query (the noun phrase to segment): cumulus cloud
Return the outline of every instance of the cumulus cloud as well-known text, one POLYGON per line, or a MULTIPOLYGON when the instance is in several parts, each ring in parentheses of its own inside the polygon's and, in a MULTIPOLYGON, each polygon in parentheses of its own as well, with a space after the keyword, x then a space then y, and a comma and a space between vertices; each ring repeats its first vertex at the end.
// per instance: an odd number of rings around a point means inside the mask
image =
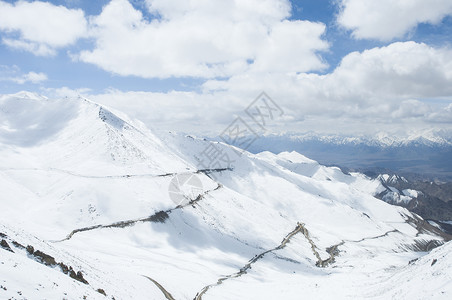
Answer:
POLYGON ((428 118, 430 122, 437 123, 446 123, 451 124, 452 122, 452 103, 437 111, 435 111, 429 114, 428 118))
POLYGON ((42 73, 43 72, 38 73, 34 72, 29 72, 19 77, 17 77, 11 78, 11 80, 19 84, 23 84, 27 82, 35 83, 39 83, 48 79, 46 74, 42 73))
POLYGON ((22 50, 33 53, 34 55, 41 56, 51 56, 56 54, 56 50, 53 48, 45 44, 27 41, 15 39, 6 38, 2 38, 2 43, 11 48, 22 50))
POLYGON ((293 74, 289 76, 283 76, 268 74, 241 74, 226 80, 209 80, 204 85, 205 91, 224 90, 245 92, 250 86, 271 91, 274 94, 283 94, 295 100, 296 95, 303 99, 299 101, 329 100, 344 103, 352 103, 356 106, 360 104, 374 104, 378 101, 392 101, 396 99, 405 100, 417 98, 425 98, 446 97, 452 95, 452 50, 448 48, 434 48, 423 43, 407 42, 397 42, 384 47, 375 48, 359 52, 353 52, 345 56, 337 68, 332 72, 326 75, 310 74, 293 74))
POLYGON ((187 77, 211 78, 216 77, 226 77, 252 70, 264 72, 303 72, 324 69, 326 65, 316 52, 328 49, 328 43, 322 39, 325 29, 325 24, 303 21, 289 21, 291 6, 288 0, 207 1, 195 0, 147 1, 149 11, 154 17, 148 20, 126 0, 113 0, 103 8, 102 13, 91 20, 91 34, 95 41, 95 49, 82 51, 77 57, 82 61, 94 64, 108 71, 125 76, 132 75, 148 78, 187 77))
POLYGON ((435 122, 452 125, 451 108, 446 99, 450 99, 452 95, 452 50, 447 48, 434 48, 421 43, 404 42, 348 54, 333 72, 325 75, 312 74, 246 72, 224 80, 207 80, 201 93, 146 93, 111 91, 101 95, 94 95, 95 99, 107 104, 115 106, 140 119, 146 120, 147 125, 158 124, 166 128, 177 128, 177 124, 191 124, 193 131, 200 131, 227 126, 234 116, 239 115, 258 94, 264 90, 285 110, 285 116, 279 123, 275 123, 277 130, 311 130, 320 129, 324 131, 380 130, 382 126, 396 127, 407 122, 412 130, 416 126, 426 126, 435 122), (445 105, 431 104, 431 99, 443 99, 445 105), (148 107, 149 111, 144 111, 142 107, 148 107), (208 124, 206 128, 199 125, 208 124))
POLYGON ((452 95, 452 50, 448 48, 434 48, 423 43, 409 42, 397 42, 384 47, 366 50, 360 53, 356 51, 345 56, 336 70, 329 76, 331 81, 337 84, 337 88, 346 87, 351 91, 356 92, 365 97, 395 97, 399 98, 420 97, 439 97, 452 95))
POLYGON ((35 84, 40 83, 47 80, 47 75, 41 72, 38 73, 31 71, 27 73, 22 73, 19 67, 15 66, 10 66, 0 65, 0 81, 8 81, 13 82, 19 84, 24 84, 29 82, 35 84))
MULTIPOLYGON (((59 48, 75 43, 77 39, 88 36, 94 43, 71 57, 123 76, 136 76, 146 78, 195 77, 206 79, 198 91, 158 93, 109 90, 99 94, 86 89, 74 90, 67 88, 43 90, 56 96, 84 94, 96 101, 112 106, 146 122, 151 127, 170 128, 198 132, 206 131, 221 132, 262 91, 266 91, 286 112, 277 124, 277 131, 290 130, 296 131, 321 129, 325 130, 371 130, 385 124, 412 122, 410 124, 452 124, 451 106, 448 101, 452 96, 452 50, 414 42, 396 42, 386 46, 347 54, 332 72, 325 74, 313 73, 328 67, 319 54, 330 49, 324 35, 326 29, 324 24, 290 19, 291 7, 289 0, 206 1, 202 0, 146 0, 140 12, 126 0, 113 0, 106 4, 99 15, 90 17, 88 24, 82 11, 69 9, 42 2, 19 2, 8 4, 0 0, 0 29, 4 34, 1 39, 5 45, 44 56, 55 54, 59 48), (36 8, 42 15, 34 13, 27 18, 30 8, 36 8), (432 104, 431 99, 441 99, 443 104, 432 104)), ((436 23, 449 13, 448 1, 434 0, 423 9, 421 1, 364 1, 343 0, 338 22, 352 31, 355 37, 388 40, 404 34, 420 22, 436 23), (409 14, 395 11, 404 10, 406 5, 409 14), (391 4, 397 8, 386 9, 391 4)), ((16 83, 41 82, 47 79, 46 74, 30 72, 25 74, 17 70, 0 78, 16 83)))
POLYGON ((86 36, 87 32, 87 23, 83 11, 78 9, 69 9, 63 6, 56 6, 47 2, 43 2, 37 1, 33 2, 19 1, 13 4, 11 4, 0 0, 0 29, 3 43, 10 47, 27 51, 40 56, 56 55, 56 49, 73 44, 80 38, 86 36))
POLYGON ((373 39, 387 41, 402 37, 421 23, 437 24, 446 16, 452 14, 452 2, 449 0, 412 0, 408 1, 404 0, 340 0, 340 12, 337 20, 340 25, 347 29, 351 30, 354 38, 361 39, 373 39))
POLYGON ((71 88, 64 86, 63 87, 55 88, 47 88, 43 87, 41 88, 41 92, 52 98, 58 98, 71 97, 75 98, 79 96, 85 96, 89 94, 92 90, 88 88, 71 89, 71 88))
POLYGON ((405 100, 400 103, 397 108, 397 109, 392 112, 391 117, 394 118, 415 118, 428 116, 431 113, 432 109, 429 105, 418 100, 405 100))
POLYGON ((156 130, 180 130, 185 132, 214 134, 224 126, 232 121, 232 117, 229 113, 239 109, 234 103, 227 103, 227 98, 222 95, 206 94, 201 94, 194 92, 184 92, 172 91, 167 93, 128 91, 122 91, 114 89, 110 89, 104 93, 85 95, 96 102, 112 107, 121 111, 133 118, 138 119, 143 122, 150 128, 156 130))
POLYGON ((271 124, 267 129, 274 132, 293 131, 316 131, 328 133, 371 133, 404 129, 415 130, 436 127, 452 129, 452 75, 451 71, 452 50, 447 48, 434 48, 421 43, 405 42, 348 54, 335 70, 325 75, 302 73, 270 73, 249 71, 223 80, 208 80, 201 91, 181 92, 174 91, 163 93, 111 90, 101 93, 87 92, 86 97, 125 112, 133 118, 140 119, 152 128, 160 130, 177 130, 189 133, 215 135, 220 133, 238 116, 246 119, 245 109, 261 91, 265 91, 284 111, 284 116, 271 124))

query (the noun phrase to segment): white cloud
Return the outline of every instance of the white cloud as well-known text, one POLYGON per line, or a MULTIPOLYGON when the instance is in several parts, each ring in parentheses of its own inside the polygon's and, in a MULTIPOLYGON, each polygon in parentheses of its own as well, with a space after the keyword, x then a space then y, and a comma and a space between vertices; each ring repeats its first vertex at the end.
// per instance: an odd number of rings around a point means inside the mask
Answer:
POLYGON ((238 107, 235 102, 230 100, 228 104, 227 97, 211 94, 199 94, 195 92, 179 92, 173 91, 166 93, 142 92, 131 91, 127 92, 111 89, 102 94, 92 95, 87 95, 87 97, 97 102, 117 109, 127 114, 132 118, 138 119, 144 122, 149 128, 157 130, 180 130, 185 132, 200 133, 217 133, 224 126, 232 121, 232 115, 228 114, 238 107))
POLYGON ((19 1, 13 4, 11 4, 0 0, 0 31, 2 31, 2 40, 4 44, 11 47, 31 52, 37 55, 46 56, 56 54, 56 49, 73 44, 80 38, 86 36, 87 32, 87 23, 82 10, 67 9, 65 6, 56 6, 47 2, 43 2, 37 1, 33 2, 19 1))
POLYGON ((35 84, 48 80, 47 75, 41 72, 37 73, 32 71, 24 74, 20 72, 20 68, 16 66, 10 66, 0 65, 0 81, 8 81, 13 82, 19 84, 24 84, 29 82, 35 84))
POLYGON ((185 1, 177 0, 146 0, 150 12, 162 16, 163 19, 169 20, 185 16, 194 13, 202 16, 211 15, 215 17, 223 17, 232 18, 238 21, 248 19, 258 20, 263 23, 273 23, 290 16, 291 5, 289 1, 262 0, 260 1, 253 0, 243 1, 214 1, 192 0, 185 1))
POLYGON ((446 123, 451 124, 452 122, 452 103, 445 107, 440 110, 432 112, 428 117, 429 121, 435 123, 446 123))
POLYGON ((316 53, 328 48, 328 43, 321 38, 326 28, 323 24, 304 21, 288 21, 291 7, 288 0, 205 1, 195 0, 147 1, 149 9, 156 17, 150 21, 144 19, 141 12, 137 10, 126 0, 113 0, 103 8, 102 13, 91 20, 91 34, 96 40, 96 47, 92 50, 81 51, 79 60, 97 65, 108 71, 125 76, 132 75, 148 78, 187 77, 199 77, 203 78, 226 77, 252 70, 263 72, 303 72, 322 69, 326 65, 316 53))
POLYGON ((27 82, 36 83, 34 84, 39 83, 48 79, 46 74, 42 73, 43 72, 38 73, 34 72, 30 72, 18 77, 12 78, 11 80, 17 83, 22 84, 26 83, 27 82))
POLYGON ((434 48, 424 44, 412 42, 392 43, 387 46, 348 54, 334 71, 326 75, 310 74, 271 74, 247 73, 238 75, 226 80, 210 80, 203 85, 205 94, 219 91, 249 99, 261 90, 265 90, 268 94, 279 100, 286 111, 295 120, 305 119, 305 122, 295 122, 285 125, 293 130, 308 126, 311 130, 322 125, 327 130, 337 130, 340 124, 348 130, 364 130, 363 122, 369 126, 369 130, 375 129, 376 124, 383 126, 390 126, 394 123, 417 122, 416 127, 434 121, 433 115, 440 112, 436 119, 452 121, 449 113, 442 105, 430 105, 432 99, 439 99, 443 101, 452 101, 452 50, 448 48, 434 48))
POLYGON ((44 88, 46 87, 41 88, 41 92, 45 93, 48 97, 54 98, 75 97, 88 95, 91 91, 91 89, 87 88, 72 89, 64 86, 65 87, 55 88, 44 88))
POLYGON ((247 73, 235 76, 228 80, 215 80, 207 81, 204 85, 205 91, 220 90, 232 90, 245 92, 250 86, 259 89, 268 89, 275 93, 285 93, 302 96, 307 95, 312 98, 354 103, 374 103, 377 98, 384 102, 388 99, 401 99, 447 97, 452 96, 452 49, 446 48, 434 48, 422 43, 408 42, 397 42, 384 47, 371 49, 361 52, 354 52, 345 56, 337 68, 332 72, 326 75, 308 74, 304 73, 299 75, 279 76, 258 73, 254 74, 247 73))
MULTIPOLYGON (((110 90, 105 93, 86 95, 94 100, 121 110, 133 117, 144 121, 148 126, 190 132, 208 132, 212 134, 218 134, 238 115, 242 114, 247 105, 262 91, 266 91, 285 111, 285 117, 274 124, 274 131, 303 131, 314 130, 328 132, 369 132, 402 127, 413 129, 435 126, 452 127, 451 109, 452 93, 452 48, 435 48, 422 43, 410 42, 397 42, 386 46, 348 54, 333 72, 323 75, 308 73, 284 72, 277 69, 265 72, 258 70, 258 60, 254 61, 255 65, 242 72, 225 79, 210 79, 203 84, 200 92, 177 92, 159 93, 110 90)), ((298 22, 290 22, 291 26, 297 26, 298 22)), ((69 92, 62 89, 60 95, 69 92)), ((286 65, 286 71, 291 69, 286 65)))
POLYGON ((426 98, 431 97, 452 96, 452 49, 446 48, 434 48, 423 43, 407 42, 397 42, 384 47, 366 50, 362 53, 354 52, 344 57, 337 68, 330 76, 330 80, 336 84, 338 89, 345 86, 352 94, 357 92, 364 97, 379 97, 404 98, 419 97, 426 98))
MULTIPOLYGON (((452 125, 451 105, 452 93, 452 50, 448 48, 434 48, 425 44, 413 42, 401 42, 346 55, 336 69, 329 74, 321 75, 310 72, 324 69, 326 65, 318 53, 329 49, 324 37, 325 25, 321 23, 289 20, 291 8, 287 0, 208 1, 198 0, 147 0, 147 7, 154 17, 148 20, 126 0, 113 0, 106 5, 98 16, 91 17, 88 30, 83 12, 64 8, 41 2, 18 2, 13 5, 0 1, 0 17, 4 8, 26 19, 25 7, 37 4, 39 9, 60 14, 54 21, 39 23, 35 15, 25 20, 0 19, 0 30, 8 32, 3 38, 3 43, 13 48, 22 49, 40 55, 54 55, 59 48, 73 43, 79 38, 87 35, 95 41, 93 48, 74 55, 78 59, 123 76, 137 76, 146 78, 189 77, 208 78, 199 92, 182 92, 154 93, 111 90, 93 95, 89 89, 72 90, 68 88, 43 90, 56 96, 84 94, 96 101, 112 106, 146 122, 151 127, 170 128, 188 131, 218 133, 234 119, 263 89, 285 110, 285 116, 277 125, 279 131, 336 130, 381 130, 380 126, 407 124, 411 126, 426 126, 433 124, 452 125), (64 26, 53 36, 47 35, 66 13, 75 18, 67 24, 78 24, 78 29, 66 35, 64 26), (28 25, 38 23, 36 30, 45 33, 36 34, 28 25), (431 99, 444 101, 442 105, 432 104, 431 99)), ((383 18, 381 5, 390 3, 362 1, 360 5, 350 0, 345 2, 339 21, 352 30, 357 38, 389 39, 404 33, 419 22, 434 22, 442 18, 441 14, 414 14, 407 17, 402 12, 400 24, 392 25, 393 11, 388 12, 387 20, 383 18), (359 20, 346 16, 360 14, 359 20), (389 35, 386 27, 394 29, 389 35)), ((30 72, 26 74, 12 68, 8 74, 0 74, 0 79, 22 84, 27 82, 38 83, 47 79, 46 74, 30 72)), ((442 10, 444 14, 448 11, 443 4, 442 10)), ((412 1, 412 5, 420 5, 418 1, 412 1)))
POLYGON ((325 50, 329 47, 327 43, 319 38, 325 31, 325 25, 306 21, 289 21, 285 20, 275 25, 268 37, 268 42, 259 50, 254 63, 251 67, 251 70, 257 72, 280 72, 284 73, 291 72, 302 72, 314 70, 320 70, 326 67, 326 65, 314 50, 325 50))
POLYGON ((111 90, 98 94, 87 95, 87 97, 125 112, 133 118, 140 119, 152 128, 199 133, 218 134, 238 116, 246 117, 244 110, 261 91, 266 91, 284 110, 284 117, 275 122, 268 129, 275 132, 288 131, 317 131, 329 133, 374 133, 380 131, 419 130, 429 128, 452 128, 452 50, 447 48, 434 48, 424 44, 409 42, 405 42, 348 54, 336 69, 327 75, 309 74, 255 72, 249 71, 224 80, 210 80, 205 83, 201 92, 176 92, 160 93, 111 90))
POLYGON ((424 117, 428 116, 431 113, 432 109, 429 105, 418 100, 405 100, 400 103, 396 110, 391 113, 391 117, 396 119, 403 118, 415 118, 424 117))
POLYGON ((380 0, 340 0, 341 11, 338 16, 338 23, 342 26, 352 31, 352 35, 358 39, 374 39, 386 41, 402 37, 421 23, 437 24, 447 15, 452 15, 452 1, 448 0, 380 0))
POLYGON ((41 56, 51 56, 56 54, 56 50, 55 49, 50 47, 45 44, 32 42, 21 40, 5 38, 3 38, 2 41, 6 46, 16 49, 22 50, 33 53, 34 55, 41 56))

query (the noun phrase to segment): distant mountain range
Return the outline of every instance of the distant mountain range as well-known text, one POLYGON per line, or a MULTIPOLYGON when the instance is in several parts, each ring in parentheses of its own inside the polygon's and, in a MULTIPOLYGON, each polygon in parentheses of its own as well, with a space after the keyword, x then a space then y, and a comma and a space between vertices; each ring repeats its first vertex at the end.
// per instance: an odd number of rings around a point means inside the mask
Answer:
POLYGON ((416 179, 452 181, 452 132, 441 130, 427 130, 402 137, 381 133, 374 136, 357 136, 323 135, 314 133, 271 135, 265 135, 256 140, 247 150, 253 153, 267 151, 278 153, 286 151, 297 151, 323 164, 339 166, 347 170, 366 172, 373 172, 377 175, 388 172, 394 172, 411 179, 416 179))
POLYGON ((429 146, 433 147, 444 146, 452 146, 452 132, 444 130, 435 130, 431 129, 417 132, 408 133, 404 135, 394 135, 384 132, 380 132, 374 135, 360 135, 356 136, 338 135, 325 135, 313 133, 295 134, 285 135, 294 140, 303 141, 320 141, 326 143, 340 145, 362 145, 384 147, 424 146, 429 146))

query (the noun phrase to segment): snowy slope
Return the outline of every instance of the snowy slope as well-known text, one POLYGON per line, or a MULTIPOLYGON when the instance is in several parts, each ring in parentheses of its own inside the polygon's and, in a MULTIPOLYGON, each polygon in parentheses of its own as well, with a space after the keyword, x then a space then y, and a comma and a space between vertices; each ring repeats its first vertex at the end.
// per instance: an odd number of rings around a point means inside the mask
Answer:
POLYGON ((435 249, 425 256, 410 261, 408 265, 400 269, 392 276, 388 278, 384 278, 380 284, 378 289, 373 290, 371 294, 383 299, 391 298, 408 299, 449 299, 452 292, 452 276, 451 272, 452 264, 452 243, 449 242, 443 246, 435 249))
MULTIPOLYGON (((0 298, 19 297, 19 291, 25 299, 65 297, 71 299, 105 297, 97 289, 116 299, 273 299, 278 298, 297 299, 302 292, 309 298, 354 298, 368 295, 381 297, 368 287, 375 273, 388 294, 402 286, 403 275, 398 286, 388 286, 385 281, 404 272, 409 261, 443 243, 446 237, 438 229, 402 208, 389 205, 373 197, 371 192, 381 187, 361 174, 344 174, 337 168, 328 168, 295 152, 276 155, 268 152, 255 155, 247 152, 237 155, 236 149, 227 145, 175 134, 155 135, 138 122, 82 98, 53 100, 27 93, 0 96, 0 231, 5 242, 0 250, 0 286, 0 298), (197 179, 200 184, 184 202, 176 203, 167 190, 182 174, 197 179), (200 166, 199 157, 212 145, 223 154, 233 159, 232 164, 221 162, 214 170, 200 166), (46 265, 32 252, 16 247, 15 243, 34 248, 53 257, 57 265, 46 265), (82 283, 63 272, 60 262, 73 267, 89 284, 82 283)), ((442 275, 437 280, 446 283, 451 279, 442 275)))
POLYGON ((101 270, 94 264, 77 255, 75 251, 67 252, 20 230, 0 224, 1 253, 0 258, 0 299, 106 299, 101 292, 105 293, 109 296, 113 295, 117 299, 131 299, 135 297, 143 299, 148 297, 159 298, 159 292, 149 286, 147 279, 137 274, 115 274, 109 266, 103 266, 101 270), (124 281, 122 276, 127 276, 130 280, 124 281))

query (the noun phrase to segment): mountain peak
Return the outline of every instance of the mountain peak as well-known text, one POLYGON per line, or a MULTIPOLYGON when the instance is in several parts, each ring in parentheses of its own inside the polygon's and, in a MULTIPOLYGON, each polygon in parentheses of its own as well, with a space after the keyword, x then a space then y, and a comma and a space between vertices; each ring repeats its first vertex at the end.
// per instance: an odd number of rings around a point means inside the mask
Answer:
POLYGON ((21 91, 19 92, 14 94, 4 95, 2 95, 8 97, 20 98, 36 100, 44 100, 48 99, 47 97, 42 95, 38 93, 26 91, 21 91))
MULTIPOLYGON (((297 299, 302 292, 309 298, 324 298, 318 291, 331 295, 330 285, 335 285, 334 296, 362 298, 369 294, 368 286, 375 286, 375 274, 384 282, 403 271, 409 261, 446 242, 450 237, 404 208, 392 206, 374 197, 373 192, 382 184, 359 173, 344 173, 339 168, 324 166, 294 151, 275 154, 268 152, 254 154, 223 143, 170 134, 158 137, 145 128, 136 129, 128 118, 83 98, 37 101, 24 97, 11 96, 0 98, 0 187, 0 251, 4 257, 0 298, 12 298, 18 294, 25 298, 79 298, 154 299, 164 296, 169 299, 204 298, 223 299, 238 298, 297 299)), ((435 277, 435 282, 445 283, 448 276, 435 277)), ((404 180, 400 177, 388 176, 388 180, 404 180)), ((393 296, 394 289, 383 289, 393 296)))

